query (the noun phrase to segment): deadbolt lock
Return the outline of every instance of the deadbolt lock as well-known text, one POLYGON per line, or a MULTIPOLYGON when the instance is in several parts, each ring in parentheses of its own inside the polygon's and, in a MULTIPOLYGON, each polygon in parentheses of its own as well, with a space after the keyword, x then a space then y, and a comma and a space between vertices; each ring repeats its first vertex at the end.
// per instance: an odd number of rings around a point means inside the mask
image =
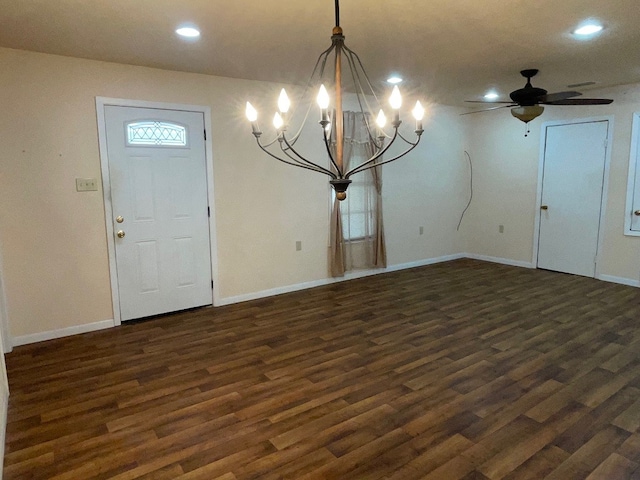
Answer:
POLYGON ((117 232, 117 236, 120 238, 124 238, 125 236, 125 232, 122 230, 120 230, 117 232))
POLYGON ((123 223, 124 219, 122 216, 117 216, 116 218, 116 222, 119 223, 123 223))

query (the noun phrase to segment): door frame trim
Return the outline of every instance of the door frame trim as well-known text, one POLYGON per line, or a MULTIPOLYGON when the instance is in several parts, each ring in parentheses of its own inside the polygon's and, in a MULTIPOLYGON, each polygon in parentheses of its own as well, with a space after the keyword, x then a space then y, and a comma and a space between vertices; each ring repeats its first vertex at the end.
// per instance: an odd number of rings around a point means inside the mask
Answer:
POLYGON ((115 244, 113 222, 109 220, 113 217, 107 146, 105 107, 114 106, 183 111, 203 114, 205 129, 208 133, 205 143, 205 148, 208 204, 210 209, 209 226, 211 257, 211 268, 213 284, 212 295, 213 306, 220 305, 219 273, 217 251, 217 238, 215 224, 216 215, 213 172, 213 156, 211 114, 211 108, 207 106, 167 103, 104 97, 96 97, 96 109, 98 129, 99 152, 101 167, 108 255, 113 311, 113 326, 121 326, 119 287, 118 289, 115 249, 115 244))
POLYGON ((640 112, 634 112, 632 116, 632 122, 629 163, 627 182, 627 190, 624 217, 624 235, 634 237, 640 236, 640 230, 632 230, 632 220, 634 208, 635 184, 636 173, 640 166, 640 112))
POLYGON ((599 278, 601 274, 600 268, 601 250, 604 239, 604 228, 606 217, 606 208, 608 197, 609 178, 613 140, 614 116, 611 115, 564 120, 555 120, 544 122, 541 127, 538 171, 537 190, 536 197, 533 242, 532 264, 534 268, 538 268, 538 256, 540 221, 540 208, 542 197, 543 178, 545 153, 546 149, 547 127, 577 124, 601 122, 605 121, 608 122, 607 135, 607 147, 605 153, 602 196, 601 200, 598 239, 595 262, 595 274, 594 278, 599 278))

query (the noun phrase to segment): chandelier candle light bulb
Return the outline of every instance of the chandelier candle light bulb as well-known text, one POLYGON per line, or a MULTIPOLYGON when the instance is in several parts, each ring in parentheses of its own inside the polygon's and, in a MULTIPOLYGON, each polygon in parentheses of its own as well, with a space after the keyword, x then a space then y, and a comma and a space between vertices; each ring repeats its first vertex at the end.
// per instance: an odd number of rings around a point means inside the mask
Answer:
POLYGON ((251 123, 253 135, 261 134, 259 127, 257 123, 258 113, 256 109, 252 106, 250 102, 246 102, 246 108, 245 112, 247 118, 251 123))
POLYGON ((417 101, 415 106, 412 112, 413 115, 416 120, 416 132, 419 131, 423 131, 422 125, 422 121, 424 116, 425 111, 420 102, 421 101, 417 101))
POLYGON ((389 99, 389 103, 394 111, 394 119, 393 123, 394 127, 400 124, 399 114, 399 110, 402 105, 402 97, 400 93, 399 89, 396 84, 393 88, 392 93, 389 99))
POLYGON ((376 135, 380 138, 384 138, 384 132, 383 130, 386 124, 386 117, 382 109, 380 109, 376 119, 376 123, 378 127, 378 135, 376 135))
POLYGON ((282 119, 282 130, 286 130, 287 122, 288 118, 287 114, 291 105, 291 102, 284 88, 283 88, 280 93, 277 104, 281 119, 282 119))
POLYGON ((283 129, 284 122, 282 117, 279 112, 276 112, 273 119, 273 124, 277 131, 280 133, 283 129))
POLYGON ((280 113, 285 114, 287 113, 291 105, 291 103, 286 92, 284 88, 283 88, 280 93, 278 101, 278 108, 280 112, 280 113))
POLYGON ((328 109, 330 101, 329 95, 324 85, 321 85, 319 91, 317 98, 317 103, 321 110, 321 121, 320 123, 325 125, 327 124, 323 122, 328 122, 328 109))
MULTIPOLYGON (((272 141, 263 143, 257 122, 258 112, 247 102, 246 115, 252 126, 252 132, 260 149, 267 154, 280 162, 320 173, 330 177, 330 184, 334 189, 338 200, 345 200, 347 187, 352 183, 351 176, 357 173, 376 168, 405 156, 417 146, 421 139, 424 110, 419 101, 413 111, 416 120, 415 141, 408 140, 399 130, 401 123, 399 111, 402 105, 402 97, 397 86, 394 86, 390 99, 390 104, 393 111, 391 124, 394 130, 393 135, 387 135, 383 130, 386 123, 386 116, 381 109, 376 120, 377 126, 370 126, 370 119, 374 114, 369 105, 370 99, 377 101, 377 95, 373 90, 371 82, 358 55, 346 46, 343 31, 339 24, 339 0, 334 0, 336 23, 331 36, 332 45, 320 55, 303 96, 308 99, 307 95, 312 85, 320 85, 316 100, 321 115, 322 137, 328 157, 328 165, 323 165, 310 160, 298 152, 297 144, 305 124, 293 135, 287 133, 289 110, 292 104, 283 88, 280 93, 277 104, 278 112, 274 115, 273 122, 276 129, 276 138, 272 141), (343 76, 349 75, 353 83, 353 94, 361 108, 358 114, 364 123, 364 127, 368 130, 372 152, 371 156, 358 165, 346 167, 349 162, 344 160, 345 144, 343 97, 346 93, 343 88, 343 76), (389 158, 382 158, 396 140, 407 145, 404 151, 389 158), (325 76, 325 66, 333 66, 333 73, 331 77, 325 76), (324 84, 332 85, 333 96, 331 98, 324 84), (333 97, 333 110, 329 113, 329 107, 333 97), (336 57, 330 62, 329 55, 336 57), (375 137, 372 128, 376 128, 375 137)), ((296 99, 295 104, 302 103, 296 99)))

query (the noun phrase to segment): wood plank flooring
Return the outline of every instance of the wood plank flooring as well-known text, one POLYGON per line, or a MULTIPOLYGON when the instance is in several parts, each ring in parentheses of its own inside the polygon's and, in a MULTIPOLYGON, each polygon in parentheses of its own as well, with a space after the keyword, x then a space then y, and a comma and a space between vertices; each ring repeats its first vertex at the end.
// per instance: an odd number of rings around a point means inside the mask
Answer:
POLYGON ((466 260, 452 262, 370 277, 232 306, 196 310, 98 332, 16 348, 7 358, 11 393, 4 468, 4 479, 157 479, 208 480, 342 479, 357 480, 640 479, 640 289, 574 276, 466 260))

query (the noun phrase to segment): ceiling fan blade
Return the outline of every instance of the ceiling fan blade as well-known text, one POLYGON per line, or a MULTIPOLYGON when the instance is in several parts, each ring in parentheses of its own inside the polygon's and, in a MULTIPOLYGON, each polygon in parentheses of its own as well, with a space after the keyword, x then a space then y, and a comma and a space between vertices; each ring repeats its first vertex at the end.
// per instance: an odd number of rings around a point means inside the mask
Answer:
POLYGON ((488 100, 486 101, 464 101, 467 103, 472 103, 491 104, 511 104, 514 102, 510 101, 492 101, 488 100))
POLYGON ((557 101, 579 96, 583 94, 576 91, 563 91, 565 92, 560 92, 543 95, 538 98, 539 102, 544 103, 554 102, 557 101))
POLYGON ((466 115, 470 114, 484 112, 499 109, 518 106, 517 105, 512 103, 508 105, 504 105, 486 109, 478 110, 462 113, 459 115, 466 115))
POLYGON ((549 105, 605 105, 610 104, 614 101, 611 99, 605 99, 587 98, 582 99, 569 99, 561 100, 550 102, 540 102, 549 105))

